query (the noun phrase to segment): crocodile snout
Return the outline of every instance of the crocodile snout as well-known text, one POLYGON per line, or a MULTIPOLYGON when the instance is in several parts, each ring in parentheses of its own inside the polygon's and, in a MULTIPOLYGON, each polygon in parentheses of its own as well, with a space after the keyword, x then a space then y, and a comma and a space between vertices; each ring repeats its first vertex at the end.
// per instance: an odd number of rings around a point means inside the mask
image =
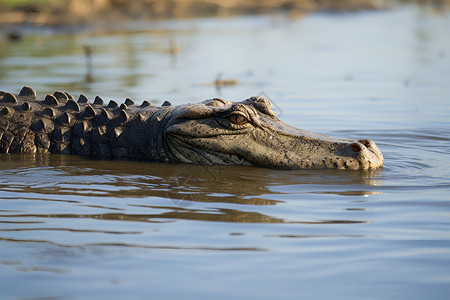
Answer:
POLYGON ((349 148, 353 151, 353 155, 358 161, 362 169, 369 169, 380 168, 383 164, 383 156, 381 152, 377 146, 372 140, 368 139, 362 139, 354 142, 350 144, 349 148))

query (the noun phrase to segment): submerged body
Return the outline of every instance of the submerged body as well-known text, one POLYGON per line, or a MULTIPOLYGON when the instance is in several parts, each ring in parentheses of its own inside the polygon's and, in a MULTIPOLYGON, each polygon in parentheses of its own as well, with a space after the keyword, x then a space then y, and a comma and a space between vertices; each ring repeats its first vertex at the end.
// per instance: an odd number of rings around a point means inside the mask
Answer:
POLYGON ((166 102, 161 106, 153 106, 145 101, 137 107, 130 98, 120 105, 111 100, 106 106, 99 96, 91 103, 82 94, 76 102, 69 93, 57 92, 42 99, 37 99, 34 90, 25 86, 16 97, 10 93, 0 92, 0 153, 30 153, 43 152, 85 155, 102 158, 194 163, 210 165, 216 164, 235 165, 251 165, 274 168, 330 168, 360 170, 382 168, 383 156, 374 142, 368 139, 356 140, 338 139, 289 126, 277 118, 271 107, 271 103, 265 98, 253 97, 241 102, 232 102, 216 98, 198 103, 173 106, 166 102))

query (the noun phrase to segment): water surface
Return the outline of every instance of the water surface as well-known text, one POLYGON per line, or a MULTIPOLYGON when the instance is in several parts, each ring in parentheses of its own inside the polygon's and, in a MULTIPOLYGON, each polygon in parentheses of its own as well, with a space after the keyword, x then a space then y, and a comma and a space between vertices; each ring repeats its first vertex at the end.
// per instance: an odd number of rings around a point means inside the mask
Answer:
POLYGON ((294 126, 343 138, 373 138, 386 157, 383 170, 368 172, 321 170, 274 170, 250 167, 200 166, 134 162, 90 160, 82 157, 58 155, 0 155, 0 283, 2 299, 97 299, 101 298, 164 299, 447 299, 450 292, 450 40, 448 36, 450 14, 406 5, 392 11, 312 14, 296 20, 284 15, 252 16, 129 24, 126 32, 28 35, 19 43, 0 42, 0 90, 18 91, 22 85, 31 85, 41 95, 60 90, 118 100, 130 97, 137 102, 149 100, 158 105, 168 99, 175 105, 215 97, 238 101, 259 94, 270 97, 281 119, 294 126), (212 84, 218 77, 237 81, 236 85, 218 86, 212 84), (87 68, 84 45, 92 48, 92 69, 87 68), (171 43, 175 42, 180 52, 171 55, 171 43))

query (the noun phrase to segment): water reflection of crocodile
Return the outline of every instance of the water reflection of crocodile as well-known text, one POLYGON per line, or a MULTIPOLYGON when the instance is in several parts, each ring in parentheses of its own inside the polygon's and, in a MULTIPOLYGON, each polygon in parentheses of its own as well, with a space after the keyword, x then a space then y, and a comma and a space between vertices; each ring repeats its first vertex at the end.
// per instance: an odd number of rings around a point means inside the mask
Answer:
POLYGON ((81 156, 26 154, 15 155, 0 156, 0 172, 18 178, 14 182, 10 180, 0 181, 0 190, 13 190, 17 192, 36 194, 90 197, 105 197, 135 199, 144 199, 150 197, 161 199, 168 199, 178 206, 187 207, 194 202, 227 203, 243 205, 276 205, 285 201, 270 195, 288 193, 290 187, 296 187, 294 192, 308 197, 333 194, 347 196, 362 196, 378 193, 380 169, 367 172, 340 172, 332 169, 316 170, 281 170, 256 168, 251 166, 213 166, 178 164, 164 164, 160 163, 144 164, 132 161, 120 161, 92 160, 86 159, 81 156), (328 188, 322 187, 325 181, 328 188), (42 180, 48 184, 42 185, 42 180), (45 175, 48 171, 52 175, 45 175))
MULTIPOLYGON (((213 166, 153 163, 149 164, 125 161, 88 160, 78 156, 26 154, 0 156, 0 171, 17 179, 0 181, 0 191, 11 191, 24 194, 22 198, 48 202, 55 202, 61 205, 84 207, 95 212, 90 214, 84 213, 40 214, 30 213, 6 214, 11 218, 35 217, 42 218, 84 218, 147 222, 170 222, 174 220, 192 220, 232 222, 297 223, 316 224, 370 222, 360 216, 328 219, 325 217, 317 219, 306 218, 302 215, 286 217, 283 213, 283 206, 286 202, 308 200, 326 201, 329 194, 342 195, 346 197, 362 196, 379 193, 377 189, 379 170, 368 172, 340 172, 336 170, 282 170, 264 169, 247 166, 213 166), (282 211, 269 213, 262 207, 279 205, 282 211)), ((341 209, 354 210, 353 201, 343 201, 341 209)), ((363 198, 357 197, 362 204, 363 198)), ((356 209, 365 209, 361 205, 356 209)))
POLYGON ((106 105, 99 96, 91 104, 83 94, 76 102, 70 94, 63 92, 57 92, 42 99, 37 99, 35 91, 28 87, 23 87, 18 96, 0 91, 0 153, 28 153, 43 152, 86 155, 91 157, 193 163, 208 165, 250 165, 273 168, 328 168, 362 170, 374 169, 382 167, 383 157, 375 143, 368 139, 354 140, 338 139, 289 126, 277 118, 271 107, 271 103, 265 98, 253 97, 241 102, 231 102, 216 98, 198 103, 174 106, 167 102, 160 106, 153 106, 145 100, 138 108, 130 98, 120 105, 113 101, 106 105))

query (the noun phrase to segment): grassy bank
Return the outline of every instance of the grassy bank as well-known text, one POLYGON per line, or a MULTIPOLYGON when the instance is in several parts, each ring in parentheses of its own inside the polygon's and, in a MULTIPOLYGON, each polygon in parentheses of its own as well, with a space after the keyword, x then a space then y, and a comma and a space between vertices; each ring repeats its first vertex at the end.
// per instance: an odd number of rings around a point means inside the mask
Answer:
POLYGON ((406 0, 402 1, 388 0, 248 0, 244 1, 240 0, 138 0, 134 1, 126 0, 0 0, 0 25, 22 24, 49 25, 53 26, 64 25, 79 25, 103 22, 124 21, 142 19, 174 18, 207 15, 223 15, 249 13, 259 13, 283 10, 304 13, 322 10, 331 10, 348 11, 364 9, 386 9, 395 2, 414 2, 423 3, 428 2, 437 5, 450 4, 450 0, 406 0))

